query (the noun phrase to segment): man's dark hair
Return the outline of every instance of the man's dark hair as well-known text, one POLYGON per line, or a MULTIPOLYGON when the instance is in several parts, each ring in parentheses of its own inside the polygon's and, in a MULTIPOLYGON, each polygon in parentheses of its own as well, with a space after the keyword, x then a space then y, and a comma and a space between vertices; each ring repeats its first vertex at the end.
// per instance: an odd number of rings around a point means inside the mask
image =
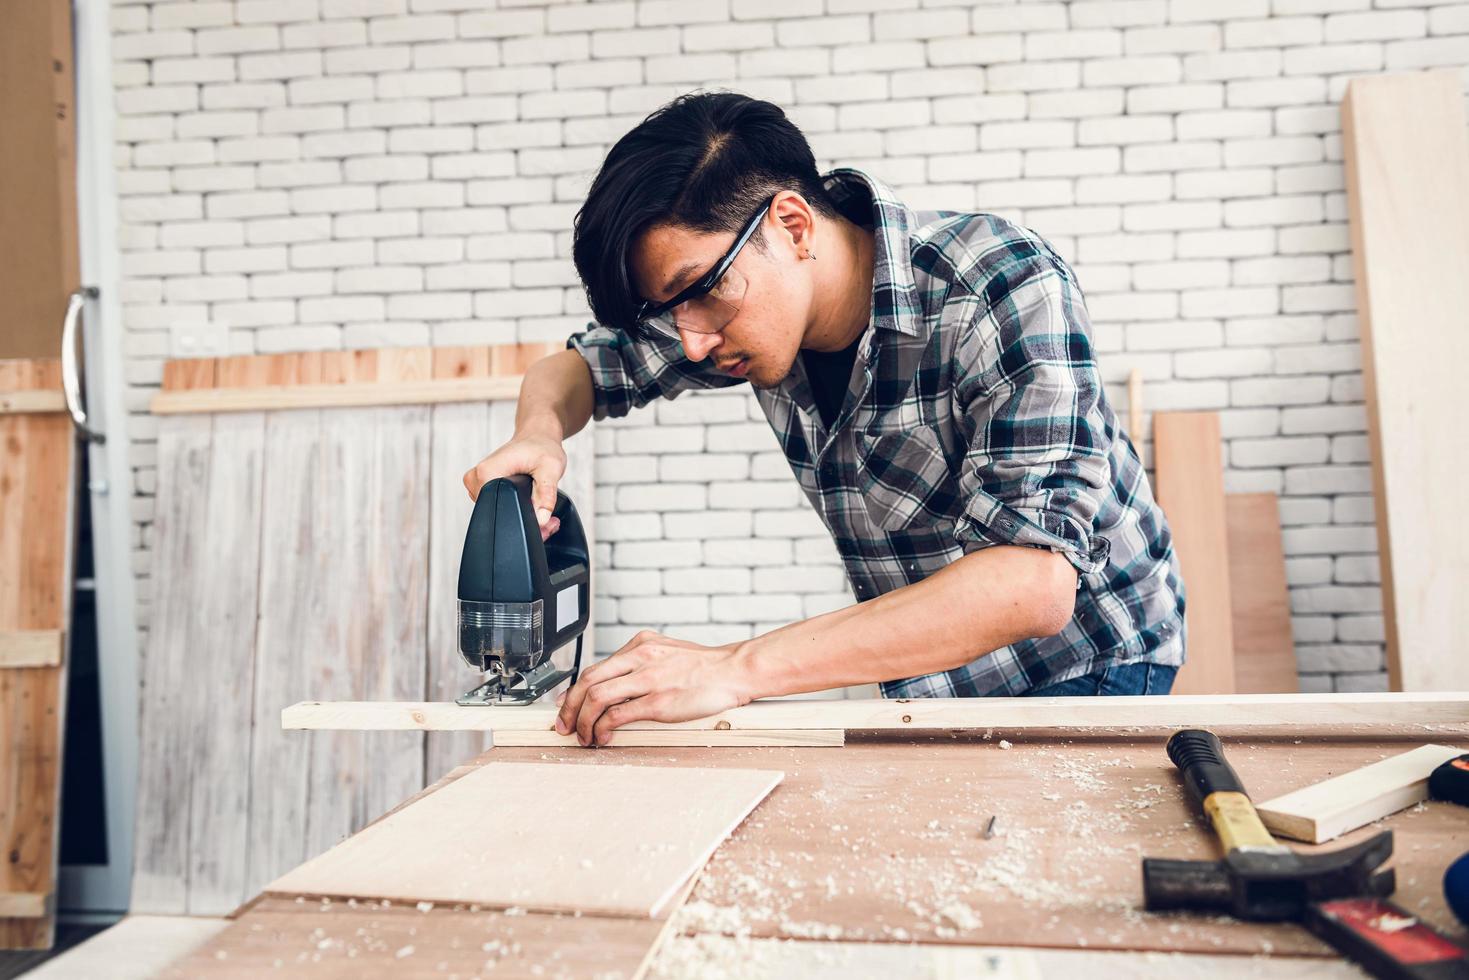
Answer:
MULTIPOLYGON (((574 222, 573 259, 594 315, 600 323, 625 329, 632 328, 634 315, 641 301, 630 271, 631 247, 641 233, 659 224, 680 225, 703 233, 736 232, 765 198, 783 188, 798 192, 818 211, 832 218, 840 214, 823 188, 813 154, 804 135, 777 105, 736 93, 722 91, 686 93, 653 112, 612 146, 574 222)), ((763 251, 764 242, 758 230, 750 243, 763 251)))

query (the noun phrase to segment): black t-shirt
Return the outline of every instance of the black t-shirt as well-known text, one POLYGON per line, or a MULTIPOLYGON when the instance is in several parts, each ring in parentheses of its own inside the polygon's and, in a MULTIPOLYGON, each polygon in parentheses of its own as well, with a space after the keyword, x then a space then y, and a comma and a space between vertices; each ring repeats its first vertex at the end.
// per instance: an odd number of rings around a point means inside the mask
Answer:
MULTIPOLYGON (((861 338, 861 334, 845 349, 833 352, 820 352, 812 350, 802 350, 801 354, 817 409, 824 427, 831 428, 844 402, 861 338)), ((846 206, 843 210, 843 216, 869 231, 873 228, 871 198, 865 195, 858 195, 845 199, 846 206)))
POLYGON ((823 424, 828 430, 832 427, 845 399, 861 338, 861 334, 847 348, 833 352, 821 352, 808 349, 801 352, 805 369, 814 400, 823 424))

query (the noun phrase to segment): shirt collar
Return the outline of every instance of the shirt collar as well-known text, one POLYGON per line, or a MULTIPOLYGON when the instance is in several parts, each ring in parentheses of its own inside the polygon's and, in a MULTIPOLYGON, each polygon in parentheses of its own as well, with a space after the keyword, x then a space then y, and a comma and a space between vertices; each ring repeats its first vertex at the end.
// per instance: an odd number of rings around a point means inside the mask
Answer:
POLYGON ((844 167, 835 169, 822 176, 823 184, 839 205, 858 194, 870 198, 873 216, 874 256, 872 303, 872 325, 883 330, 890 330, 911 336, 920 335, 923 306, 913 276, 910 235, 917 223, 913 211, 902 202, 891 187, 879 178, 861 169, 844 167))

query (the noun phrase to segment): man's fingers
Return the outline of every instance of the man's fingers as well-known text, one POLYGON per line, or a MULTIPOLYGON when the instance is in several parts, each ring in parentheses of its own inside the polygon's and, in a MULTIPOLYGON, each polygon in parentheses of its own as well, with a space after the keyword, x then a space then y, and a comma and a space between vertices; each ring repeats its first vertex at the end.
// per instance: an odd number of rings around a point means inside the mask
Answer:
POLYGON ((611 743, 613 730, 637 721, 656 720, 662 704, 661 696, 654 694, 646 694, 614 705, 604 711, 594 727, 595 745, 604 746, 611 743))
POLYGON ((556 719, 555 730, 562 735, 568 734, 575 726, 583 702, 592 686, 627 673, 634 669, 635 664, 627 658, 612 657, 588 668, 582 672, 576 685, 567 692, 556 719))
POLYGON ((596 744, 594 730, 603 715, 608 709, 624 701, 648 693, 648 681, 635 675, 622 675, 593 685, 587 692, 576 719, 576 728, 579 742, 586 747, 596 744))

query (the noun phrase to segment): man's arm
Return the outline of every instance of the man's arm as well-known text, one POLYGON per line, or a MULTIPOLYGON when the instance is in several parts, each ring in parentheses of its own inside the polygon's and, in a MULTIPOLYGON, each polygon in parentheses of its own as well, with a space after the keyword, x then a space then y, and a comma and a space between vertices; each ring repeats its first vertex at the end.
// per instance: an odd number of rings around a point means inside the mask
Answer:
POLYGON ((1054 552, 1027 547, 997 546, 966 555, 923 580, 851 606, 783 627, 741 644, 735 659, 745 680, 744 700, 905 678, 953 669, 975 660, 977 653, 1060 632, 1073 615, 1078 575, 1067 559, 1054 552))
POLYGON ((584 670, 577 685, 564 695, 556 724, 558 733, 576 732, 582 745, 608 744, 615 728, 641 720, 672 722, 702 718, 756 699, 908 677, 951 669, 974 660, 977 651, 988 651, 1028 638, 1058 633, 1071 618, 1076 594, 1077 572, 1061 554, 1031 547, 997 546, 970 553, 925 579, 867 601, 787 626, 750 640, 713 648, 644 631, 611 657, 584 670))

